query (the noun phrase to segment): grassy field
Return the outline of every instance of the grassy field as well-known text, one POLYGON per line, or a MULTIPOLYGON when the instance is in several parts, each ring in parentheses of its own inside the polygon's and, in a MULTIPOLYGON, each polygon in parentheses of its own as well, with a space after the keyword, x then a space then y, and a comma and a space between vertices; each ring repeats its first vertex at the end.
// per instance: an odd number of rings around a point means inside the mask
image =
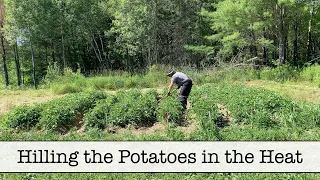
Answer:
POLYGON ((272 81, 258 80, 252 80, 254 81, 249 81, 242 83, 243 85, 255 87, 259 87, 276 92, 294 100, 300 101, 304 101, 316 104, 320 104, 320 88, 315 86, 312 84, 308 82, 291 82, 281 83, 272 81))
POLYGON ((46 89, 34 90, 28 89, 30 90, 13 90, 15 91, 7 90, 0 90, 0 103, 1 101, 0 108, 0 114, 3 114, 9 111, 15 107, 18 106, 27 105, 25 104, 39 103, 46 102, 56 98, 62 97, 64 95, 57 95, 46 89))
MULTIPOLYGON (((217 72, 210 71, 198 73, 189 71, 190 75, 195 81, 186 115, 182 117, 182 111, 175 96, 159 100, 166 91, 165 87, 169 81, 165 78, 157 78, 153 76, 161 71, 156 71, 142 77, 136 76, 119 75, 108 77, 96 77, 86 78, 76 74, 71 74, 76 78, 72 81, 65 77, 62 84, 62 91, 55 89, 58 84, 54 80, 48 87, 37 90, 1 90, 0 97, 1 102, 0 123, 0 141, 16 141, 35 140, 48 141, 52 140, 65 141, 99 141, 110 140, 114 141, 129 140, 206 140, 226 141, 231 140, 320 140, 320 89, 317 84, 317 78, 308 79, 307 72, 302 72, 301 78, 288 79, 284 81, 268 81, 269 74, 263 72, 258 75, 253 70, 245 71, 245 76, 241 78, 238 77, 242 70, 237 71, 217 72), (166 112, 170 114, 170 124, 166 124, 166 112), (74 91, 80 84, 82 89, 74 91), (113 86, 109 85, 112 80, 113 86)), ((320 179, 319 174, 297 174, 291 173, 283 174, 271 173, 225 173, 205 174, 189 173, 167 174, 160 173, 156 174, 143 173, 131 174, 76 174, 60 173, 44 174, 20 173, 18 174, 0 174, 0 179, 160 179, 320 179)))

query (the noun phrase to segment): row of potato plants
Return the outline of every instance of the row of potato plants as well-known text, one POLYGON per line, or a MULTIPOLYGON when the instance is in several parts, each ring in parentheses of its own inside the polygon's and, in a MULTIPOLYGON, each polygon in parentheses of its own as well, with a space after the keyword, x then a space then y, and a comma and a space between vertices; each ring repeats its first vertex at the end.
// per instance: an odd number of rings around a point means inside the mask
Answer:
POLYGON ((131 90, 129 91, 121 91, 114 95, 109 96, 107 99, 99 101, 96 107, 90 110, 84 117, 84 121, 87 128, 95 128, 104 129, 108 125, 114 126, 119 126, 123 127, 129 124, 147 125, 154 122, 159 121, 165 124, 167 120, 172 123, 177 124, 181 123, 182 119, 183 108, 181 104, 175 96, 171 96, 163 98, 160 101, 158 98, 159 96, 156 91, 152 90, 142 94, 139 90, 131 90))
POLYGON ((7 113, 3 119, 3 123, 5 127, 23 130, 28 130, 36 126, 38 129, 42 129, 54 131, 65 131, 77 125, 77 123, 82 122, 89 128, 95 128, 104 129, 107 124, 119 126, 123 127, 129 124, 149 124, 156 121, 166 123, 167 121, 176 124, 181 124, 183 120, 182 116, 184 111, 182 106, 175 95, 165 97, 164 95, 167 90, 166 88, 163 93, 163 98, 159 100, 159 95, 155 90, 151 90, 145 93, 142 93, 138 90, 120 91, 116 94, 106 96, 106 94, 101 92, 94 92, 78 93, 67 95, 65 97, 56 99, 44 104, 36 104, 23 106, 14 108, 11 112, 7 113))
POLYGON ((157 100, 157 95, 156 91, 152 90, 146 93, 142 93, 137 90, 132 90, 128 91, 120 91, 115 95, 111 95, 107 98, 98 102, 96 107, 90 110, 84 117, 84 122, 87 127, 103 129, 108 125, 114 125, 123 127, 129 124, 141 124, 155 121, 156 114, 157 100))
MULTIPOLYGON (((320 106, 306 103, 300 103, 294 102, 273 92, 266 90, 257 88, 247 87, 239 85, 228 85, 230 84, 214 85, 205 85, 193 91, 191 100, 194 104, 194 108, 197 108, 197 103, 203 103, 206 101, 211 101, 206 103, 208 106, 220 104, 224 105, 229 110, 234 121, 240 123, 248 124, 260 128, 273 128, 281 126, 291 127, 296 126, 307 128, 311 128, 320 125, 320 106)), ((204 109, 203 107, 199 109, 204 109)))
POLYGON ((42 128, 53 131, 58 131, 70 128, 74 123, 75 118, 78 116, 82 116, 85 112, 94 107, 98 100, 106 98, 106 94, 102 92, 85 92, 83 93, 79 93, 67 95, 65 97, 56 99, 44 104, 37 104, 21 106, 15 108, 5 115, 2 121, 4 127, 9 128, 24 130, 29 130, 35 126, 40 129, 42 128))
POLYGON ((131 90, 127 91, 120 91, 113 95, 106 96, 106 94, 101 92, 94 92, 78 93, 67 95, 65 97, 56 99, 44 104, 36 104, 17 107, 5 115, 2 122, 4 127, 22 130, 28 130, 34 127, 52 131, 61 131, 63 132, 77 125, 77 123, 82 122, 89 128, 95 128, 104 129, 106 125, 119 126, 123 127, 129 124, 136 124, 141 125, 153 123, 157 121, 166 122, 166 120, 173 123, 181 123, 183 110, 181 104, 175 96, 166 97, 159 101, 159 95, 155 90, 151 90, 145 93, 142 93, 138 90, 131 90))

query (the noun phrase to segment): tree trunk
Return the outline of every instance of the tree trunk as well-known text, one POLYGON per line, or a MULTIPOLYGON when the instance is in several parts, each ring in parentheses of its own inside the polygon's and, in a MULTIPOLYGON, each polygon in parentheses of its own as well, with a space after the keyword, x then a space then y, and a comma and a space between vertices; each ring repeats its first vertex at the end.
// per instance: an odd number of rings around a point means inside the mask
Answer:
POLYGON ((294 34, 295 36, 293 44, 293 60, 296 65, 298 58, 298 24, 297 20, 295 20, 294 25, 294 34))
POLYGON ((267 48, 265 47, 263 47, 263 54, 264 64, 267 65, 269 64, 267 56, 267 48))
POLYGON ((307 50, 307 62, 310 62, 312 57, 311 53, 312 55, 312 27, 313 11, 313 6, 312 9, 310 11, 310 17, 308 31, 308 35, 307 50))
POLYGON ((55 47, 53 43, 52 45, 52 56, 51 54, 52 58, 52 61, 55 62, 56 62, 55 53, 55 47))
POLYGON ((284 40, 282 39, 280 39, 279 46, 279 55, 280 65, 281 65, 285 64, 285 52, 284 48, 285 50, 284 40))
POLYGON ((151 64, 153 63, 157 64, 158 62, 158 42, 157 40, 158 34, 157 30, 158 20, 157 14, 158 10, 157 0, 153 0, 155 1, 152 1, 152 19, 153 17, 152 26, 152 34, 151 39, 152 43, 152 47, 151 52, 152 50, 151 64))
POLYGON ((37 89, 36 76, 35 70, 35 66, 34 51, 31 37, 30 38, 30 45, 32 60, 32 64, 33 78, 33 82, 35 89, 37 89))
POLYGON ((279 9, 280 14, 279 23, 279 38, 278 36, 279 40, 279 55, 280 65, 285 64, 285 51, 286 53, 285 46, 286 48, 285 43, 285 38, 284 21, 284 12, 285 14, 284 8, 282 5, 281 8, 278 4, 277 6, 279 9))
POLYGON ((48 64, 48 46, 46 44, 45 49, 45 63, 48 64))
POLYGON ((250 43, 249 48, 250 54, 250 58, 257 57, 258 53, 257 52, 257 47, 255 45, 255 40, 256 42, 255 37, 255 33, 253 27, 253 22, 251 22, 250 25, 250 36, 249 34, 250 38, 250 43))
POLYGON ((65 47, 64 42, 64 38, 62 35, 62 56, 64 68, 66 68, 67 67, 65 55, 65 47))
POLYGON ((151 54, 151 46, 150 48, 151 44, 151 39, 152 38, 148 37, 148 41, 146 42, 150 43, 149 47, 147 44, 147 57, 149 69, 152 65, 151 54))
POLYGON ((90 42, 91 46, 93 49, 98 60, 100 65, 102 65, 102 60, 100 55, 99 57, 99 53, 95 46, 95 45, 93 38, 90 42))
MULTIPOLYGON (((267 52, 268 54, 267 50, 268 52, 267 47, 264 46, 263 49, 263 53, 264 65, 269 65, 268 56, 268 55, 267 52)), ((263 36, 266 40, 267 37, 266 36, 265 27, 263 30, 263 36)))
POLYGON ((98 55, 102 66, 104 67, 103 59, 101 53, 100 49, 96 40, 94 34, 92 34, 92 38, 94 43, 94 46, 96 46, 97 53, 98 55))
POLYGON ((19 58, 18 49, 18 42, 16 39, 16 42, 14 46, 15 62, 16 67, 17 79, 18 86, 21 86, 21 71, 19 58))
POLYGON ((103 39, 102 38, 101 33, 99 33, 99 37, 101 46, 102 53, 104 57, 104 61, 106 62, 108 58, 107 59, 107 54, 105 50, 104 43, 103 39))
MULTIPOLYGON (((6 86, 9 86, 9 79, 7 66, 6 57, 6 53, 4 41, 5 41, 4 38, 2 30, 0 33, 1 38, 0 36, 1 41, 2 53, 3 66, 5 78, 5 82, 6 86)), ((3 28, 3 24, 1 21, 1 29, 3 28)))
POLYGON ((251 38, 250 43, 250 50, 251 58, 256 57, 257 57, 258 52, 257 54, 257 48, 254 44, 255 40, 255 34, 253 29, 251 27, 250 35, 251 33, 251 37, 250 40, 251 38))
POLYGON ((288 53, 289 53, 288 48, 289 50, 288 43, 288 37, 287 34, 284 38, 284 59, 287 60, 289 56, 288 53))

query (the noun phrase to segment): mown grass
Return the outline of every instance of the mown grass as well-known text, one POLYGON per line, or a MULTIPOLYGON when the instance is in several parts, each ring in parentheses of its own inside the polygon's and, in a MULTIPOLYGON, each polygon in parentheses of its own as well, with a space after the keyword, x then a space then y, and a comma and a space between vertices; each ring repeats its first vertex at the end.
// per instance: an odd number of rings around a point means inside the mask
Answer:
POLYGON ((57 98, 64 96, 65 95, 57 95, 51 92, 47 89, 40 89, 36 90, 30 89, 26 89, 28 90, 0 90, 0 114, 4 114, 12 109, 17 106, 21 106, 34 103, 43 103, 51 100, 57 98))
POLYGON ((243 84, 247 86, 260 87, 264 88, 265 89, 277 92, 289 98, 300 101, 304 101, 317 104, 320 104, 320 88, 316 87, 312 84, 308 82, 291 82, 281 83, 272 81, 258 80, 253 80, 255 81, 250 81, 242 83, 243 84))
POLYGON ((37 97, 45 95, 46 96, 52 95, 52 93, 51 92, 46 90, 47 89, 40 89, 36 90, 32 89, 21 90, 17 89, 12 90, 8 89, 2 89, 4 90, 0 90, 0 95, 1 97, 13 95, 27 95, 33 97, 37 97))

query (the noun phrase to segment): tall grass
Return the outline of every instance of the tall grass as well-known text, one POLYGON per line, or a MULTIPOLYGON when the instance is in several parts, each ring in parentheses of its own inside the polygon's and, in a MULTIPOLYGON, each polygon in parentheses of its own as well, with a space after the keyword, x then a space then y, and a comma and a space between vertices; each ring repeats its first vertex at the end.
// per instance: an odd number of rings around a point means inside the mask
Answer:
POLYGON ((49 69, 50 71, 48 78, 46 79, 46 83, 54 93, 59 94, 73 93, 85 91, 90 90, 114 90, 136 88, 143 88, 160 87, 166 84, 167 80, 165 74, 165 72, 160 70, 157 66, 152 66, 149 70, 145 75, 130 75, 127 73, 112 73, 108 76, 102 76, 86 77, 78 72, 74 73, 68 68, 64 70, 64 75, 60 75, 62 74, 54 68, 49 69))
POLYGON ((84 91, 88 86, 88 82, 86 78, 78 71, 79 72, 74 72, 69 68, 65 68, 64 71, 63 76, 60 72, 60 71, 55 68, 49 68, 48 71, 47 76, 45 81, 46 83, 54 93, 58 94, 75 93, 84 91))
MULTIPOLYGON (((74 72, 69 68, 65 68, 62 72, 55 64, 48 67, 46 76, 41 87, 49 89, 56 94, 76 93, 78 92, 94 90, 114 90, 136 88, 157 88, 167 86, 170 80, 165 75, 169 68, 178 71, 183 72, 186 74, 193 80, 194 84, 199 85, 210 83, 212 83, 258 80, 266 80, 279 82, 294 81, 308 81, 315 85, 320 87, 320 65, 316 65, 300 69, 285 65, 274 68, 265 68, 261 70, 257 70, 249 67, 240 67, 226 66, 222 68, 210 67, 200 70, 189 66, 183 67, 171 67, 164 65, 153 65, 144 74, 136 74, 132 75, 126 72, 114 71, 109 71, 103 74, 92 74, 87 77, 80 73, 80 71, 74 72)), ((1 88, 5 88, 3 85, 1 88)))
POLYGON ((320 88, 320 65, 316 65, 314 66, 310 66, 305 68, 301 73, 301 77, 302 79, 310 82, 316 85, 320 88))

